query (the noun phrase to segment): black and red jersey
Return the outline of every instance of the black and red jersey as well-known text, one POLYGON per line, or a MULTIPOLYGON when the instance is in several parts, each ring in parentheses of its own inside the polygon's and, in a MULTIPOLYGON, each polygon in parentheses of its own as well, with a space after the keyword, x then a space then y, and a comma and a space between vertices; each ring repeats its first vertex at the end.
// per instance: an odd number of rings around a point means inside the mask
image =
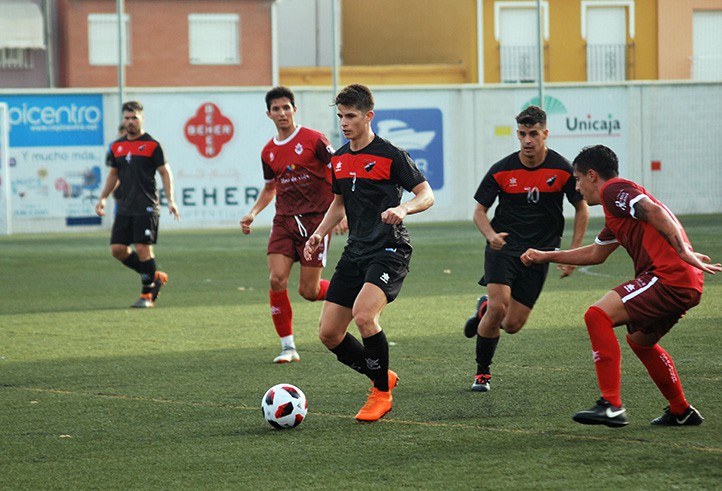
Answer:
POLYGON ((643 273, 650 272, 659 278, 662 283, 671 286, 689 288, 703 292, 704 275, 702 271, 682 260, 674 249, 660 233, 650 224, 635 217, 634 204, 641 199, 648 198, 663 208, 680 229, 685 243, 691 248, 689 240, 681 224, 675 215, 642 187, 633 182, 620 178, 615 178, 607 181, 601 189, 601 200, 605 215, 605 226, 595 240, 600 244, 617 242, 624 247, 632 258, 637 276, 643 273))
POLYGON ((489 209, 498 197, 498 203, 491 224, 496 233, 507 232, 506 243, 501 252, 513 255, 520 255, 530 247, 548 250, 560 247, 564 227, 563 202, 564 195, 570 203, 575 204, 584 198, 575 189, 572 167, 568 160, 555 151, 548 149, 547 156, 542 164, 534 168, 523 166, 517 151, 492 165, 480 184, 474 197, 477 202, 489 209))
POLYGON ((411 247, 408 232, 403 224, 394 225, 383 223, 381 219, 381 213, 400 204, 404 190, 410 191, 427 180, 406 151, 375 135, 373 141, 363 149, 355 152, 350 149, 350 143, 346 143, 332 156, 332 190, 343 197, 349 229, 346 251, 355 255, 361 255, 387 248, 395 248, 401 246, 411 247))
POLYGON ((166 164, 164 154, 160 143, 152 138, 149 134, 145 133, 135 140, 128 140, 126 135, 111 144, 108 158, 112 167, 116 168, 120 182, 118 192, 124 198, 117 202, 117 215, 136 215, 159 214, 160 204, 155 177, 156 169, 166 164))
POLYGON ((275 180, 276 192, 276 214, 284 216, 300 215, 310 213, 325 213, 333 199, 331 189, 329 164, 333 150, 326 136, 315 130, 299 126, 292 135, 282 141, 273 138, 263 148, 261 156, 264 178, 267 182, 275 180))

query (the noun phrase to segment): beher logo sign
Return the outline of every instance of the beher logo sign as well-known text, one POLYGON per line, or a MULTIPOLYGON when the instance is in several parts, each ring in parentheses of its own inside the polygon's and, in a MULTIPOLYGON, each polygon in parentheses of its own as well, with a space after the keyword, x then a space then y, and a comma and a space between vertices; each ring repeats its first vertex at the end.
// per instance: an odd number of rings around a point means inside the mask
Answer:
POLYGON ((234 127, 232 121, 227 117, 223 115, 219 107, 212 103, 208 102, 202 104, 198 109, 193 117, 186 122, 184 130, 184 135, 189 142, 194 145, 202 156, 206 158, 213 158, 219 155, 223 146, 231 140, 234 134, 234 127))

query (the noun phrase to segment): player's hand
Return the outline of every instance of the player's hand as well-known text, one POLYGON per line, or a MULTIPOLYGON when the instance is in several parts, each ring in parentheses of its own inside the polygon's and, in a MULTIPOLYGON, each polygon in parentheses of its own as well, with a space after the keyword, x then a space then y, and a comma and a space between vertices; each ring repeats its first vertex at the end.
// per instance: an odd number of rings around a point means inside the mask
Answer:
POLYGON ((342 220, 334 227, 334 234, 337 235, 344 235, 348 230, 348 225, 347 218, 344 216, 342 220))
POLYGON ((501 250, 506 243, 505 238, 510 234, 505 232, 499 232, 501 233, 496 233, 492 236, 491 240, 488 241, 491 249, 496 250, 501 250))
POLYGON ((323 237, 320 235, 315 233, 310 236, 305 245, 303 253, 306 260, 311 260, 314 253, 322 241, 323 237))
POLYGON ((173 215, 176 221, 180 221, 180 215, 179 210, 177 206, 173 200, 169 200, 168 203, 168 208, 171 215, 173 215))
POLYGON ((406 209, 402 204, 394 208, 390 208, 381 213, 381 222, 394 225, 402 223, 403 220, 408 213, 406 209))
POLYGON ((556 268, 559 272, 560 270, 560 278, 564 278, 569 276, 573 273, 576 268, 576 265, 557 264, 556 268))
POLYGON ((250 213, 243 216, 240 221, 240 224, 242 232, 247 235, 251 233, 251 224, 254 220, 254 216, 250 213))
POLYGON ((544 252, 534 249, 530 248, 520 256, 520 259, 525 266, 529 266, 536 263, 542 262, 541 258, 544 252))
POLYGON ((105 202, 107 200, 100 198, 96 204, 95 211, 98 216, 105 216, 105 210, 104 212, 105 202))
POLYGON ((722 272, 722 264, 718 263, 714 264, 709 264, 711 261, 710 257, 704 254, 696 252, 693 252, 693 256, 697 258, 698 264, 691 263, 699 269, 709 274, 715 275, 718 272, 722 272))

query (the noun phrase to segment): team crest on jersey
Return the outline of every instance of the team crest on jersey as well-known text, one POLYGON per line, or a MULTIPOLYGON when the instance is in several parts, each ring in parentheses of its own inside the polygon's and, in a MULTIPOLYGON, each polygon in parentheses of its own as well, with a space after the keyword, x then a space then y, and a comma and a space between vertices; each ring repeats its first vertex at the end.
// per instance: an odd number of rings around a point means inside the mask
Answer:
POLYGON ((615 201, 615 205, 622 210, 626 210, 628 201, 629 199, 629 193, 625 191, 621 191, 617 196, 617 197, 615 201))
POLYGON ((551 178, 547 179, 546 184, 551 187, 553 185, 557 178, 557 176, 552 176, 551 178))
POLYGON ((376 162, 374 161, 365 165, 364 168, 367 173, 371 172, 371 171, 374 167, 376 164, 376 162))
POLYGON ((296 152, 300 156, 303 151, 303 146, 299 143, 297 143, 294 150, 295 150, 295 154, 296 152))
POLYGON ((274 152, 270 152, 269 158, 270 162, 273 162, 275 159, 275 154, 274 152))

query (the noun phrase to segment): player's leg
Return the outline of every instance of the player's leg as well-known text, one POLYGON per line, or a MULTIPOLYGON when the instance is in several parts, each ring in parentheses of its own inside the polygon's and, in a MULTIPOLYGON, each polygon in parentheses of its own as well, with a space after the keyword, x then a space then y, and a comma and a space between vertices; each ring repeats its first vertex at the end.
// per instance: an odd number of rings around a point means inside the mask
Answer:
POLYGON ((488 298, 486 310, 480 321, 476 338, 476 360, 477 368, 471 390, 477 392, 488 392, 490 388, 491 373, 490 368, 499 342, 502 323, 507 314, 511 298, 511 289, 508 285, 490 282, 487 286, 488 298))
POLYGON ((321 278, 322 271, 323 271, 322 267, 302 266, 301 267, 299 282, 299 293, 305 300, 314 301, 324 300, 328 289, 329 281, 321 278))
POLYGON ((617 292, 612 289, 586 311, 584 318, 593 351, 593 358, 601 395, 596 405, 588 410, 578 412, 572 417, 576 421, 583 424, 602 424, 612 427, 619 427, 628 424, 626 412, 622 405, 620 390, 621 386, 621 353, 618 341, 614 333, 614 327, 628 322, 629 318, 621 298, 617 292))
POLYGON ((296 350, 293 335, 293 312, 288 292, 288 281, 294 261, 292 257, 277 253, 268 253, 267 260, 270 286, 269 295, 271 315, 275 329, 280 339, 282 350, 281 354, 274 359, 274 363, 284 363, 298 361, 300 358, 296 350))
MULTIPOLYGON (((329 281, 321 278, 322 268, 326 266, 328 246, 330 238, 328 235, 324 237, 321 243, 315 252, 314 257, 308 260, 304 257, 303 251, 307 239, 307 235, 300 235, 296 241, 296 254, 299 260, 301 267, 299 286, 299 293, 305 300, 313 301, 324 300, 328 289, 329 281)), ((324 214, 316 214, 306 217, 296 218, 304 222, 305 230, 315 230, 323 218, 324 214)))
POLYGON ((153 247, 156 242, 159 220, 157 215, 150 214, 142 216, 132 216, 133 246, 138 258, 138 269, 141 280, 141 293, 140 298, 130 307, 139 308, 154 307, 153 289, 157 271, 153 247))
POLYGON ((699 302, 699 293, 693 290, 673 288, 657 282, 642 294, 643 298, 641 302, 633 301, 626 303, 633 319, 627 337, 628 344, 643 364, 660 391, 668 402, 668 406, 662 416, 654 419, 651 423, 657 425, 700 425, 703 419, 699 412, 687 402, 674 361, 667 351, 658 344, 659 340, 674 326, 687 310, 699 302))

